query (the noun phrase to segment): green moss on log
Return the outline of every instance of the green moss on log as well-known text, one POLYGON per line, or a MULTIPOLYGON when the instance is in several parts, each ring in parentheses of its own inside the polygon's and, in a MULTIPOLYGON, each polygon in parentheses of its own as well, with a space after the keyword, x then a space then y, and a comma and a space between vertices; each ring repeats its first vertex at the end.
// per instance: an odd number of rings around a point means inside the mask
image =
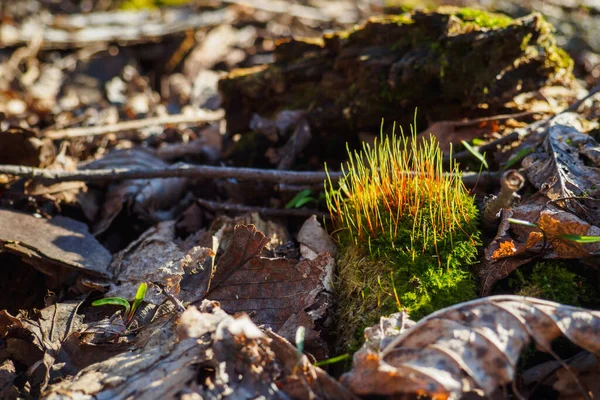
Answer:
POLYGON ((572 61, 556 44, 552 35, 552 27, 537 13, 518 19, 466 8, 443 7, 434 12, 416 12, 399 15, 373 18, 357 29, 325 35, 319 40, 294 39, 280 43, 275 50, 275 64, 247 70, 234 70, 219 83, 230 131, 244 131, 253 112, 268 117, 283 109, 302 108, 309 110, 309 119, 318 123, 320 130, 329 134, 347 132, 349 128, 375 131, 382 117, 408 123, 412 121, 415 107, 419 107, 420 117, 435 120, 458 117, 476 109, 483 103, 490 114, 522 91, 536 90, 545 85, 554 84, 569 85, 572 79, 572 61), (323 121, 324 111, 329 116, 323 121))

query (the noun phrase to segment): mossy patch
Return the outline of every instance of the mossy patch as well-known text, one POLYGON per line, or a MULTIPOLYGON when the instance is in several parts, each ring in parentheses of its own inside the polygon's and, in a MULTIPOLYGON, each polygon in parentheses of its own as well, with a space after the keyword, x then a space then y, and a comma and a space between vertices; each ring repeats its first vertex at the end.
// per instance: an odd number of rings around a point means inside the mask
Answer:
POLYGON ((478 212, 473 200, 463 185, 457 167, 451 168, 455 175, 446 175, 441 172, 441 153, 435 140, 422 142, 418 139, 397 139, 393 136, 351 155, 344 177, 337 186, 330 185, 327 192, 329 208, 337 231, 336 235, 341 247, 338 260, 338 274, 335 287, 339 300, 338 351, 353 351, 361 344, 363 329, 374 324, 383 316, 406 308, 413 319, 418 319, 444 307, 476 298, 476 283, 469 267, 475 261, 480 243, 477 222, 478 212))
MULTIPOLYGON (((578 306, 594 306, 594 303, 598 303, 597 294, 593 287, 585 277, 579 275, 570 268, 568 262, 564 261, 546 261, 537 263, 529 273, 525 267, 525 273, 518 269, 513 273, 510 280, 512 286, 518 288, 516 294, 520 295, 540 298, 557 302, 563 304, 578 306)), ((597 308, 600 304, 595 304, 597 308)))

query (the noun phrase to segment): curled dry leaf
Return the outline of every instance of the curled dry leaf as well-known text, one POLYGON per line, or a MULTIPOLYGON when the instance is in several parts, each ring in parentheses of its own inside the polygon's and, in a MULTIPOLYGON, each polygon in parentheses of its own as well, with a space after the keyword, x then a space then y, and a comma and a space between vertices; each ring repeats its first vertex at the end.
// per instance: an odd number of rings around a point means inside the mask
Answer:
POLYGON ((13 317, 5 311, 0 312, 0 335, 3 339, 3 354, 9 359, 27 367, 26 377, 31 395, 38 396, 46 387, 52 381, 75 373, 80 369, 101 359, 105 359, 114 354, 109 348, 101 352, 90 352, 84 345, 79 343, 74 333, 87 327, 83 322, 83 315, 76 314, 79 307, 79 302, 57 303, 38 312, 34 317, 28 318, 21 316, 13 317))
POLYGON ((581 196, 596 200, 600 195, 600 164, 597 156, 599 145, 592 137, 578 130, 578 118, 576 114, 569 113, 559 116, 552 120, 547 132, 543 145, 543 151, 531 154, 522 161, 528 178, 539 191, 551 200, 566 199, 559 201, 559 205, 565 205, 569 211, 591 224, 600 225, 600 214, 598 210, 598 202, 593 200, 572 199, 572 197, 581 196))
POLYGON ((321 253, 327 253, 333 256, 335 256, 337 249, 335 244, 327 232, 317 220, 316 216, 313 215, 305 221, 297 235, 297 240, 300 244, 300 252, 303 257, 308 259, 313 260, 321 253))
POLYGON ((379 326, 382 345, 378 348, 371 347, 368 343, 354 356, 353 369, 342 376, 341 381, 356 394, 363 396, 373 395, 422 394, 444 398, 456 398, 466 393, 478 390, 489 396, 505 385, 514 381, 520 354, 533 339, 539 350, 553 354, 551 348, 552 341, 560 336, 564 336, 576 345, 600 357, 600 343, 597 339, 597 333, 600 329, 600 312, 587 310, 533 298, 507 295, 483 298, 460 304, 440 310, 421 320, 404 332, 399 329, 382 332, 379 326))
MULTIPOLYGON (((188 180, 184 178, 168 178, 164 179, 138 179, 121 182, 110 186, 100 212, 100 216, 94 224, 93 234, 98 234, 104 232, 125 206, 131 212, 146 220, 157 221, 168 219, 173 215, 168 211, 180 202, 187 187, 188 180)), ((81 169, 106 169, 119 168, 138 169, 145 170, 166 168, 170 165, 145 150, 139 149, 116 150, 103 158, 85 165, 81 169)))

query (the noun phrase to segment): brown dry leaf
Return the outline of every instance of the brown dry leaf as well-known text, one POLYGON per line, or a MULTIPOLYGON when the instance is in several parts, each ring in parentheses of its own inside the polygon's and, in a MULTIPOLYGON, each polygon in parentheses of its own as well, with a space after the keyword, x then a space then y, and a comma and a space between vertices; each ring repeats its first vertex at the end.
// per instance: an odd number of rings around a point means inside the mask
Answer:
POLYGON ((552 386, 553 389, 559 393, 559 400, 581 400, 589 398, 590 393, 595 399, 600 393, 600 381, 598 378, 600 375, 600 357, 585 352, 583 357, 579 357, 573 362, 569 362, 569 372, 564 368, 557 368, 555 374, 556 380, 552 386), (579 381, 580 385, 573 384, 573 374, 575 374, 577 380, 579 381), (584 396, 581 387, 587 392, 588 396, 584 396))
MULTIPOLYGON (((70 204, 75 204, 77 200, 77 196, 80 192, 88 190, 85 182, 67 182, 49 183, 33 179, 27 182, 25 188, 25 194, 43 196, 58 202, 70 204)), ((67 150, 69 146, 67 142, 63 142, 59 152, 51 164, 46 168, 58 171, 77 171, 76 161, 71 157, 67 155, 67 150)))
POLYGON ((432 123, 427 129, 419 133, 419 137, 427 138, 431 135, 435 136, 440 145, 440 149, 445 153, 450 151, 451 145, 455 145, 463 140, 468 142, 475 138, 484 136, 483 134, 494 130, 493 125, 498 123, 495 121, 482 122, 477 120, 475 121, 440 121, 432 123))
POLYGON ((305 221, 297 235, 297 240, 300 244, 300 252, 302 257, 313 260, 321 253, 327 253, 333 256, 335 256, 337 249, 335 244, 327 232, 317 220, 316 216, 313 215, 305 221))
MULTIPOLYGON (((543 151, 534 153, 526 157, 523 161, 523 165, 528 178, 539 191, 551 200, 555 200, 580 196, 596 199, 600 196, 600 164, 595 156, 599 147, 598 143, 590 136, 579 131, 579 123, 577 114, 570 113, 561 115, 552 120, 543 143, 543 151)), ((589 223, 600 226, 600 214, 598 210, 598 203, 592 200, 583 200, 567 199, 559 202, 560 205, 564 204, 570 212, 589 223)))
MULTIPOLYGON (((144 232, 137 240, 131 243, 128 247, 117 254, 110 267, 115 276, 106 297, 121 297, 132 300, 140 283, 145 282, 159 283, 172 294, 179 293, 181 280, 186 271, 186 268, 202 262, 213 253, 211 249, 198 246, 194 247, 187 252, 183 251, 175 242, 175 221, 168 221, 160 223, 144 232)), ((158 306, 164 301, 165 297, 159 289, 151 285, 148 289, 144 300, 158 306)))
POLYGON ((600 312, 562 305, 557 303, 526 297, 507 295, 482 298, 442 309, 424 318, 404 332, 392 329, 382 333, 380 325, 372 328, 379 331, 382 345, 375 349, 368 342, 355 356, 352 370, 342 376, 341 382, 359 396, 391 396, 401 394, 423 394, 444 398, 459 397, 468 392, 481 391, 487 396, 491 396, 496 390, 513 381, 517 372, 517 364, 521 353, 533 339, 540 351, 551 352, 552 341, 562 335, 578 346, 596 355, 600 355, 600 343, 597 339, 597 333, 600 329, 600 312))
POLYGON ((74 269, 84 273, 106 278, 111 276, 108 267, 112 257, 108 251, 89 233, 85 224, 63 216, 57 216, 50 220, 36 218, 31 215, 10 210, 0 209, 0 249, 20 255, 27 262, 47 275, 54 276, 62 274, 62 268, 74 269))
POLYGON ((256 323, 266 325, 277 331, 294 314, 309 308, 318 309, 318 303, 332 273, 334 260, 327 254, 322 254, 313 261, 309 260, 298 261, 281 258, 267 258, 258 256, 268 240, 252 226, 237 226, 227 250, 217 263, 207 296, 210 300, 218 300, 227 312, 248 312, 256 323))
MULTIPOLYGON (((93 233, 98 234, 106 231, 112 222, 125 206, 129 212, 136 214, 143 219, 156 222, 163 220, 172 219, 173 215, 170 210, 180 202, 187 188, 188 180, 184 178, 166 178, 164 179, 136 179, 110 185, 101 209, 99 220, 94 223, 93 233)), ((104 169, 123 168, 148 170, 149 169, 166 169, 169 165, 146 150, 140 149, 116 150, 103 158, 85 165, 80 169, 104 169)))
POLYGON ((497 235, 484 251, 485 256, 478 273, 480 280, 481 295, 489 295, 495 283, 504 278, 520 266, 525 264, 537 257, 548 259, 567 258, 587 259, 593 261, 593 256, 600 253, 600 243, 581 244, 561 237, 569 234, 593 236, 600 236, 600 228, 587 223, 571 213, 558 208, 548 203, 547 197, 537 194, 521 205, 509 210, 503 210, 497 235), (539 229, 516 224, 509 224, 508 218, 530 221, 537 224, 539 229))
POLYGON ((270 332, 262 332, 245 314, 236 318, 225 313, 217 303, 204 300, 199 308, 189 307, 175 323, 170 319, 143 329, 140 335, 145 334, 149 336, 146 340, 140 341, 137 349, 117 355, 105 361, 91 365, 78 373, 74 378, 51 385, 44 394, 43 399, 59 400, 87 398, 128 399, 133 397, 144 399, 179 399, 184 392, 193 398, 232 398, 305 399, 356 399, 351 393, 320 369, 311 365, 305 356, 300 361, 294 347, 284 339, 270 332), (308 394, 313 397, 298 397, 297 393, 308 394))
POLYGON ((480 283, 480 292, 482 296, 486 296, 490 294, 492 289, 496 282, 508 276, 511 272, 535 258, 538 254, 531 254, 527 253, 527 245, 514 240, 510 236, 508 232, 510 227, 509 218, 513 217, 513 211, 505 208, 502 212, 497 234, 484 251, 484 258, 478 270, 478 274, 480 283))
MULTIPOLYGON (((13 317, 3 311, 0 326, 0 335, 5 343, 4 350, 7 357, 28 367, 26 375, 30 394, 37 397, 51 381, 74 374, 90 360, 79 348, 77 341, 72 341, 72 333, 84 328, 83 315, 77 315, 80 302, 70 302, 66 303, 60 303, 47 307, 40 311, 32 318, 26 318, 22 316, 13 317)), ((105 352, 105 358, 109 357, 111 352, 105 352)))
POLYGON ((19 393, 17 388, 13 384, 17 377, 18 377, 14 363, 11 360, 7 359, 0 364, 0 398, 10 400, 18 398, 19 393))
POLYGON ((553 389, 558 393, 558 399, 571 400, 586 400, 592 398, 584 396, 585 391, 590 395, 594 395, 600 393, 600 380, 597 379, 600 374, 600 358, 586 351, 583 351, 566 360, 555 360, 542 363, 523 371, 522 376, 522 393, 526 398, 533 399, 540 396, 544 388, 553 389), (576 379, 580 384, 575 383, 576 379))

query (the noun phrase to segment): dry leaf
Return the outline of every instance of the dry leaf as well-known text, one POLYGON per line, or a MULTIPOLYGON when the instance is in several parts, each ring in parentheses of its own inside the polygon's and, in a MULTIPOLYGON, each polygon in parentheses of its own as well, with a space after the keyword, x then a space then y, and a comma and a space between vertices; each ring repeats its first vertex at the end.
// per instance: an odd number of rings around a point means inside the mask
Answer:
POLYGON ((218 300, 226 311, 233 313, 240 312, 249 313, 255 322, 271 327, 276 331, 295 313, 316 306, 332 273, 333 261, 331 256, 323 254, 313 261, 307 260, 299 261, 280 258, 267 258, 258 256, 268 240, 252 226, 237 226, 228 248, 217 263, 207 296, 210 300, 218 300))
MULTIPOLYGON (((579 122, 577 114, 567 113, 553 119, 548 129, 543 145, 543 151, 531 154, 522 161, 528 178, 539 191, 551 200, 582 196, 597 199, 600 195, 600 165, 597 157, 590 157, 591 153, 596 153, 599 145, 591 136, 581 133, 578 129, 579 122)), ((600 215, 597 202, 571 199, 559 201, 560 206, 564 203, 569 211, 591 224, 600 225, 600 215)))
POLYGON ((72 332, 83 329, 83 316, 76 313, 80 302, 70 302, 53 305, 45 308, 38 313, 35 318, 13 317, 6 312, 2 312, 0 328, 0 335, 5 343, 4 350, 7 357, 28 367, 26 376, 30 393, 34 396, 38 396, 52 380, 72 374, 85 362, 83 358, 77 357, 78 351, 74 346, 68 346, 67 342, 72 332))
MULTIPOLYGON (((160 223, 144 232, 137 240, 131 243, 128 247, 117 254, 110 267, 115 276, 106 297, 121 297, 132 300, 140 283, 145 282, 159 283, 172 294, 179 293, 181 281, 187 267, 191 267, 198 263, 202 263, 208 257, 213 254, 211 249, 197 246, 185 253, 175 242, 175 221, 168 221, 160 223)), ((148 289, 144 300, 159 306, 165 298, 161 291, 152 285, 148 289)))
POLYGON ((8 210, 0 209, 0 249, 23 256, 24 260, 44 273, 51 276, 60 275, 62 267, 77 270, 84 273, 106 278, 111 276, 108 267, 112 257, 108 251, 89 233, 85 224, 63 216, 58 216, 50 220, 36 218, 28 214, 8 210))
POLYGON ((504 278, 520 266, 525 264, 538 257, 545 259, 578 259, 594 263, 594 255, 600 254, 600 243, 591 243, 581 244, 564 238, 563 235, 575 235, 600 236, 600 228, 587 223, 571 213, 558 208, 550 203, 546 197, 539 194, 532 197, 526 202, 509 210, 503 210, 502 216, 497 235, 484 251, 485 256, 478 271, 480 279, 480 290, 482 295, 489 295, 495 283, 504 278), (528 221, 537 224, 538 228, 529 227, 508 222, 509 218, 528 221))
MULTIPOLYGON (((173 218, 169 210, 180 202, 187 187, 188 180, 184 178, 167 178, 163 179, 141 179, 129 180, 116 184, 110 185, 101 209, 100 219, 94 223, 93 233, 98 234, 106 231, 112 222, 125 206, 128 211, 135 213, 143 219, 155 222, 173 218)), ((170 166, 146 150, 140 149, 116 150, 101 159, 97 160, 85 165, 80 169, 107 169, 118 168, 141 169, 163 169, 170 166)))
MULTIPOLYGON (((442 309, 424 318, 404 332, 397 330, 380 331, 381 336, 393 336, 390 342, 388 338, 381 339, 385 344, 376 350, 367 343, 354 357, 353 369, 342 376, 341 381, 359 396, 391 396, 401 394, 423 394, 444 398, 459 397, 465 393, 480 390, 487 396, 514 380, 517 372, 517 364, 521 353, 533 339, 540 351, 551 352, 552 341, 562 335, 578 346, 596 355, 600 355, 600 342, 597 338, 597 333, 600 329, 600 312, 587 310, 538 299, 507 295, 482 298, 442 309)), ((382 330, 379 326, 371 328, 382 330)))
POLYGON ((317 220, 316 216, 314 215, 305 221, 297 235, 297 240, 300 244, 300 252, 304 258, 314 260, 320 253, 327 253, 334 257, 338 249, 335 244, 327 232, 317 220))

